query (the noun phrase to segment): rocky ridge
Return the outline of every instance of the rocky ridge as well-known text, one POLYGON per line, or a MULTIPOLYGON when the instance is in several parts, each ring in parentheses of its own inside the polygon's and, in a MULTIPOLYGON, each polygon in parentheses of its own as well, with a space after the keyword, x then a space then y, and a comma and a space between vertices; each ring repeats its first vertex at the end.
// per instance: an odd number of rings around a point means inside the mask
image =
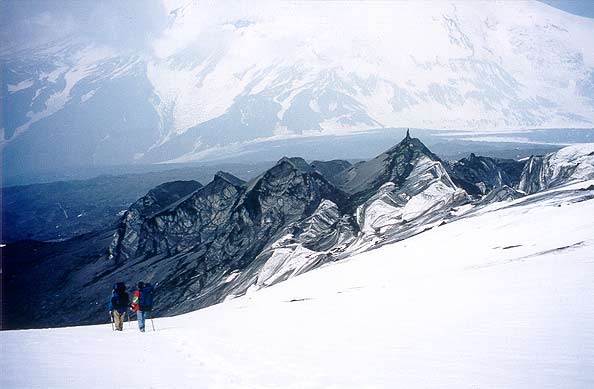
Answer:
MULTIPOLYGON (((170 183, 154 189, 130 207, 115 230, 106 230, 54 245, 45 243, 40 251, 31 252, 27 245, 8 248, 8 257, 13 259, 7 267, 7 291, 37 279, 47 290, 54 291, 58 302, 40 303, 40 315, 35 322, 27 321, 23 312, 5 311, 8 322, 21 327, 70 324, 74 320, 93 323, 101 316, 103 295, 116 279, 134 283, 141 279, 153 283, 157 290, 155 315, 171 315, 191 311, 269 286, 333 261, 420 233, 425 230, 464 216, 465 210, 520 197, 527 192, 573 180, 594 178, 593 150, 590 145, 564 149, 554 154, 524 162, 491 159, 474 155, 454 163, 445 162, 435 155, 419 140, 408 134, 400 143, 374 159, 352 165, 336 161, 325 170, 319 162, 310 164, 300 158, 284 158, 258 177, 246 182, 228 173, 220 172, 205 187, 197 183, 170 183), (74 291, 83 291, 82 301, 96 301, 96 304, 80 304, 59 318, 43 313, 49 308, 66 301, 74 291), (57 270, 50 281, 44 281, 43 273, 50 264, 57 270), (34 260, 19 262, 18 258, 33 255, 34 260), (346 168, 336 173, 340 164, 346 168)), ((34 297, 43 301, 46 295, 33 291, 34 297)))

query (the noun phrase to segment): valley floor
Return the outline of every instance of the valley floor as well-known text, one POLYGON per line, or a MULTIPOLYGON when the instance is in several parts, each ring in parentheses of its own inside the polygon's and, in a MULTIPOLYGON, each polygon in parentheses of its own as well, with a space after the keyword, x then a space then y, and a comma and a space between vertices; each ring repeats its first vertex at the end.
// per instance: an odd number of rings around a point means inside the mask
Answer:
MULTIPOLYGON (((1 332, 0 387, 8 388, 283 388, 594 388, 594 190, 575 191, 575 186, 530 196, 513 202, 496 203, 462 219, 399 242, 324 267, 250 295, 182 316, 154 319, 156 332, 139 333, 134 321, 121 333, 113 333, 109 324, 86 327, 1 332)), ((579 184, 586 187, 594 182, 579 184)))

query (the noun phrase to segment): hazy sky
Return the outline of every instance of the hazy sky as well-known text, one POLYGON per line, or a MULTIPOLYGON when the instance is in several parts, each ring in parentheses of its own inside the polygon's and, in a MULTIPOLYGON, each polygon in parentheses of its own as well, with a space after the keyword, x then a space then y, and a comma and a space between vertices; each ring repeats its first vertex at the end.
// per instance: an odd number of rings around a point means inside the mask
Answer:
POLYGON ((590 18, 594 18, 594 0, 538 0, 547 4, 570 13, 590 18))
POLYGON ((9 0, 0 2, 0 30, 2 42, 2 46, 7 47, 35 45, 41 43, 61 38, 71 34, 82 34, 91 38, 98 43, 103 43, 118 47, 138 48, 144 44, 154 35, 159 33, 165 26, 168 20, 165 10, 160 1, 130 0, 73 1, 53 0, 9 0))

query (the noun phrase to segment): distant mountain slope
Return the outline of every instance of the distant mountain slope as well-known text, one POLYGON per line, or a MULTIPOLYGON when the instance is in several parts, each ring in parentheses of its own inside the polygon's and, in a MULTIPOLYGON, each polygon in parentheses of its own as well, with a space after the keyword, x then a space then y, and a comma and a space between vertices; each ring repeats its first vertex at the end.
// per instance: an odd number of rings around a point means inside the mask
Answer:
MULTIPOLYGON (((253 177, 269 167, 271 163, 211 165, 164 170, 160 172, 104 175, 91 179, 62 181, 50 183, 8 187, 0 189, 2 196, 2 242, 6 243, 24 239, 41 240, 49 240, 66 239, 117 224, 118 220, 130 205, 158 185, 176 180, 209 182, 218 169, 223 167, 246 179, 253 177)), ((183 195, 182 191, 176 191, 176 195, 183 195)))
POLYGON ((329 180, 334 183, 334 179, 344 170, 352 166, 350 162, 342 160, 323 161, 315 160, 310 163, 311 167, 318 171, 325 177, 329 180))
POLYGON ((189 3, 182 7, 168 9, 168 19, 160 32, 152 35, 148 48, 124 50, 83 34, 61 38, 38 47, 20 49, 8 48, 0 54, 2 65, 2 111, 3 167, 11 171, 30 170, 49 167, 141 162, 186 161, 218 158, 223 153, 236 153, 265 140, 344 133, 389 127, 408 127, 465 130, 592 127, 594 122, 594 55, 591 51, 594 20, 568 14, 536 1, 501 3, 474 1, 453 2, 363 2, 261 3, 236 8, 221 4, 189 3))

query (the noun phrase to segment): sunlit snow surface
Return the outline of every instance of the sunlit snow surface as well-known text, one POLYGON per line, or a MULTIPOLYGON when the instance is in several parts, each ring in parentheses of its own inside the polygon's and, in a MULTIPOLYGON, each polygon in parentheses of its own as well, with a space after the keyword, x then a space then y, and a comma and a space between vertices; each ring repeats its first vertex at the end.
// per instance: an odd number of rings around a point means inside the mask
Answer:
POLYGON ((109 324, 88 327, 0 332, 2 350, 0 387, 5 388, 80 388, 84 387, 219 388, 363 388, 594 388, 594 191, 582 189, 594 184, 592 180, 506 202, 497 203, 469 212, 467 217, 397 243, 326 266, 277 285, 225 303, 182 316, 154 320, 157 332, 139 333, 134 322, 121 333, 112 332, 109 324))

